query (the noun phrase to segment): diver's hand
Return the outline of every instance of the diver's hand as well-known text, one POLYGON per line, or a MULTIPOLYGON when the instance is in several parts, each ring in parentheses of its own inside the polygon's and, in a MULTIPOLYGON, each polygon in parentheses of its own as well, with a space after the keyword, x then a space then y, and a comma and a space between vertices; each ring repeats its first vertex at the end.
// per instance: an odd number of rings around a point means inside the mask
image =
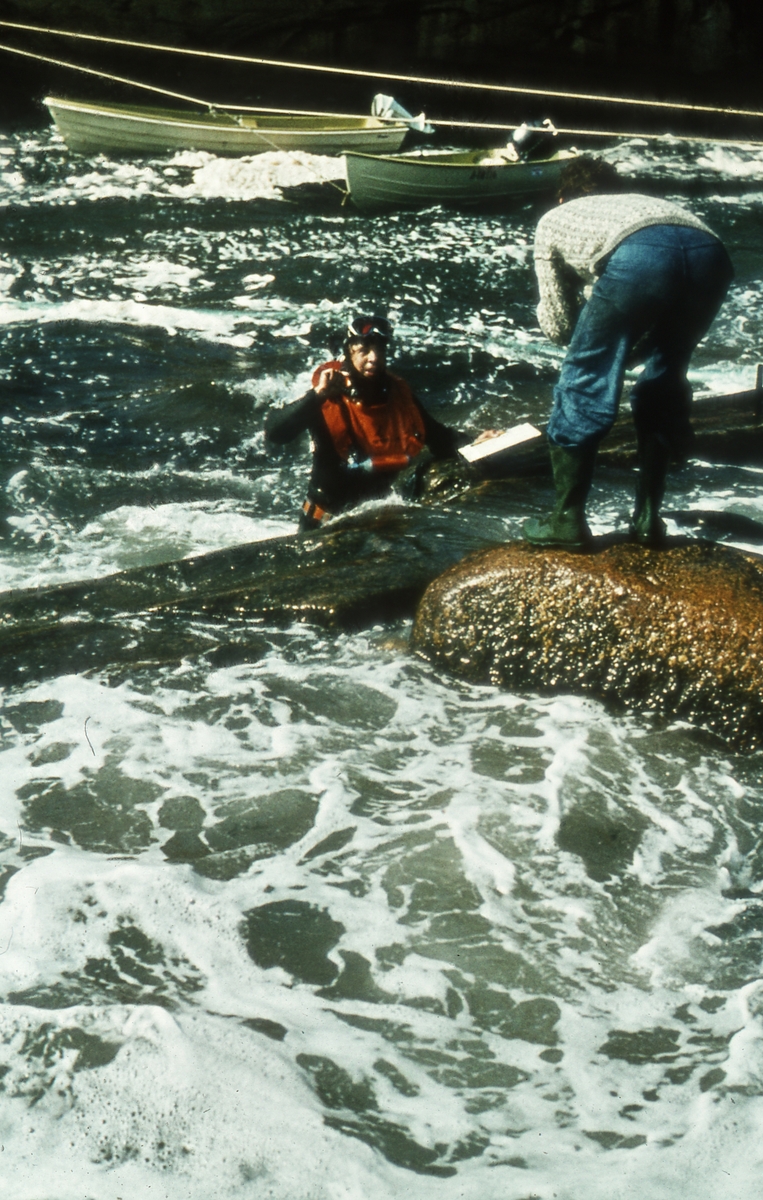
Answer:
POLYGON ((370 457, 362 457, 356 453, 351 453, 348 458, 345 465, 347 470, 355 472, 359 471, 367 473, 373 473, 375 469, 374 460, 370 457))
POLYGON ((351 387, 351 381, 346 374, 333 368, 328 368, 320 373, 317 384, 314 389, 317 396, 323 399, 340 395, 348 392, 351 387))
POLYGON ((505 432, 505 430, 499 429, 491 429, 482 432, 474 441, 473 444, 478 444, 493 438, 499 436, 505 432))

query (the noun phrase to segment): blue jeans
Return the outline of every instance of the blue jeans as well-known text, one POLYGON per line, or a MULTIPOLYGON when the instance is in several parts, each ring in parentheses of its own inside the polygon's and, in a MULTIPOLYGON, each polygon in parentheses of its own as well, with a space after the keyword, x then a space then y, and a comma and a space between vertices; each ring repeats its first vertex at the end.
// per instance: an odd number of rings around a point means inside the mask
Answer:
POLYGON ((691 390, 685 377, 692 352, 707 331, 724 298, 734 274, 726 249, 718 239, 698 229, 675 225, 654 225, 632 234, 615 248, 581 311, 554 392, 554 404, 547 432, 550 440, 565 448, 597 443, 612 426, 616 417, 625 370, 634 347, 646 355, 644 369, 630 395, 638 437, 651 433, 678 455, 688 446, 690 437, 689 414, 691 390))

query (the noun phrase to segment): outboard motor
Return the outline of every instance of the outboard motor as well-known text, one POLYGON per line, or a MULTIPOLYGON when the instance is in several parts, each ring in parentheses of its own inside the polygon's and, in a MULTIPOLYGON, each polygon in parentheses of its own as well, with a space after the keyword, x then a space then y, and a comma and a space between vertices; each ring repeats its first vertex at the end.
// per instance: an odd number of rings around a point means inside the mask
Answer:
POLYGON ((431 134, 435 132, 435 127, 428 123, 423 110, 416 118, 392 97, 378 92, 373 98, 371 110, 372 115, 378 117, 386 119, 393 119, 407 124, 411 130, 424 134, 431 134))
POLYGON ((510 144, 514 146, 520 160, 527 161, 550 157, 554 152, 553 142, 557 135, 557 131, 550 119, 525 122, 514 131, 510 144))

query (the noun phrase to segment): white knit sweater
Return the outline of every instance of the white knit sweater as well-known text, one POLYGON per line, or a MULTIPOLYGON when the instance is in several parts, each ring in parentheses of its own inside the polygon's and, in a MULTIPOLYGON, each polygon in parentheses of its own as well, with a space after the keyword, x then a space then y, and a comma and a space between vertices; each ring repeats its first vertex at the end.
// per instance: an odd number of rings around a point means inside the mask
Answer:
POLYGON ((542 330, 551 341, 564 346, 570 340, 582 302, 587 298, 599 274, 602 261, 617 245, 634 232, 652 225, 682 225, 712 233, 704 223, 688 211, 668 201, 634 193, 586 196, 557 206, 542 217, 536 231, 534 258, 540 293, 537 314, 542 330))

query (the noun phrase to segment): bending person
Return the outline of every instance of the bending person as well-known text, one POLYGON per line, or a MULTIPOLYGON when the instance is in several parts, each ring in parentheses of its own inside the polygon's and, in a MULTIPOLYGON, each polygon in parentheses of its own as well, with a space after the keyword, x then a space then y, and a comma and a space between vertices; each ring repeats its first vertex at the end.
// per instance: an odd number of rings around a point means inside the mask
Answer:
POLYGON ((324 363, 313 372, 311 389, 300 399, 268 414, 265 423, 266 440, 279 444, 288 442, 308 430, 312 439, 313 461, 308 493, 300 518, 301 530, 316 529, 325 518, 365 501, 388 493, 397 475, 427 447, 435 458, 452 457, 464 438, 429 415, 404 380, 388 371, 386 363, 391 327, 385 318, 358 316, 347 327, 344 360, 324 363))
POLYGON ((609 163, 583 157, 570 163, 560 176, 559 205, 541 218, 535 236, 535 266, 540 290, 539 323, 551 341, 569 346, 554 393, 554 403, 547 431, 557 502, 548 519, 526 521, 523 534, 533 544, 584 548, 591 538, 584 514, 598 443, 615 422, 626 366, 635 359, 644 359, 644 368, 630 395, 638 444, 638 476, 631 534, 639 543, 658 544, 666 532, 659 514, 669 460, 685 457, 692 436, 689 418, 691 391, 686 375, 692 351, 707 331, 724 298, 734 273, 722 242, 692 213, 668 201, 622 190, 621 178, 609 163))

